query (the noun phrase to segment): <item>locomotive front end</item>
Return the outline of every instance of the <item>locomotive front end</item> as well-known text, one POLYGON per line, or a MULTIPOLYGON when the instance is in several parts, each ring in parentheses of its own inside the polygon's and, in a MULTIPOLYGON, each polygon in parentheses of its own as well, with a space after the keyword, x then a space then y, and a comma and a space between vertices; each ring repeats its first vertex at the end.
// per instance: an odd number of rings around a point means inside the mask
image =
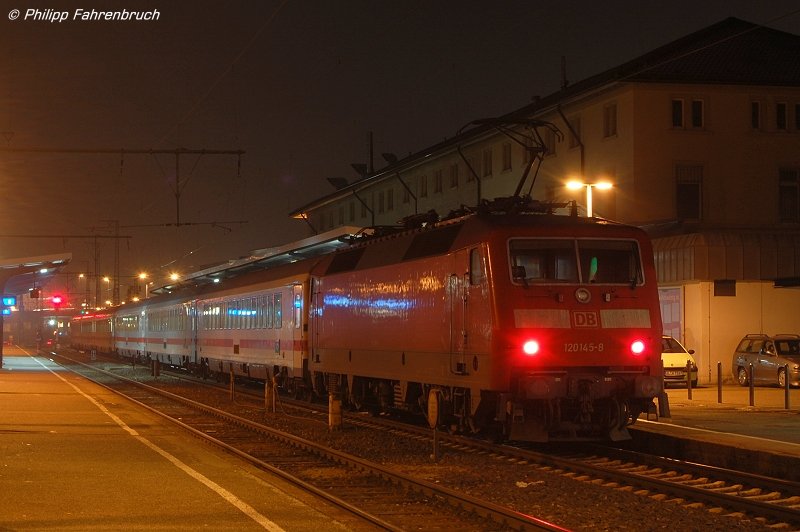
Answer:
MULTIPOLYGON (((552 231, 549 235, 513 236, 505 244, 508 271, 506 288, 497 291, 501 317, 493 349, 505 363, 508 390, 497 403, 497 417, 502 421, 509 439, 535 441, 598 439, 629 439, 627 428, 643 411, 651 410, 654 399, 662 390, 660 359, 661 320, 651 252, 643 233, 631 228, 588 221, 567 231, 552 231)), ((501 273, 496 272, 496 286, 501 284, 501 273)))

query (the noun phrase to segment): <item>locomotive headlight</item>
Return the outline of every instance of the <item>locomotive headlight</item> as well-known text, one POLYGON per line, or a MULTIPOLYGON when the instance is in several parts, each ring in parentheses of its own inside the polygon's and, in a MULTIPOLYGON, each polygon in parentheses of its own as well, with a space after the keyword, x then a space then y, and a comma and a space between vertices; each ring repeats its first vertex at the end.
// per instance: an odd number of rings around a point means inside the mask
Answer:
POLYGON ((531 339, 532 340, 528 340, 524 343, 522 348, 524 353, 528 356, 534 356, 539 352, 540 348, 539 342, 535 340, 531 339))
POLYGON ((630 347, 631 351, 634 355, 641 355, 644 351, 645 347, 645 343, 641 340, 636 340, 631 343, 630 347))
POLYGON ((586 288, 580 287, 575 292, 575 297, 578 302, 583 304, 591 302, 591 293, 586 288))

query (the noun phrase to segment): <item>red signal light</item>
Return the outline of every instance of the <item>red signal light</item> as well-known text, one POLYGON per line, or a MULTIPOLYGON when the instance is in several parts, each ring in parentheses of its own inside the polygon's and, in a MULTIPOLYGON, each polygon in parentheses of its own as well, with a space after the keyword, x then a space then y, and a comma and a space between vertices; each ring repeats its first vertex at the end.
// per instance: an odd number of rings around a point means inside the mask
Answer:
POLYGON ((634 355, 640 355, 644 352, 645 348, 645 343, 641 340, 636 340, 631 343, 630 347, 631 351, 634 355))
POLYGON ((54 295, 51 297, 51 301, 54 307, 58 308, 59 307, 64 303, 64 298, 60 295, 54 295))
POLYGON ((535 356, 539 352, 540 348, 539 341, 532 339, 528 339, 530 340, 525 341, 522 347, 524 353, 528 356, 535 356))

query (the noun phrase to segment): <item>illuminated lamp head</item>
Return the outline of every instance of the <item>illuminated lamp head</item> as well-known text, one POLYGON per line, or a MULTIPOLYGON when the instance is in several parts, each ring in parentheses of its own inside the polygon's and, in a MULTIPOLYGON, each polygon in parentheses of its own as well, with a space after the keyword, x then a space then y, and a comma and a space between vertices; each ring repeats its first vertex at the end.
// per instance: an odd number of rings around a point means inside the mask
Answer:
POLYGON ((539 353, 540 347, 539 342, 530 338, 529 340, 525 341, 522 348, 525 355, 530 356, 534 356, 539 353))
POLYGON ((644 341, 640 340, 634 340, 630 345, 630 349, 633 354, 638 356, 643 353, 645 349, 645 345, 644 341))

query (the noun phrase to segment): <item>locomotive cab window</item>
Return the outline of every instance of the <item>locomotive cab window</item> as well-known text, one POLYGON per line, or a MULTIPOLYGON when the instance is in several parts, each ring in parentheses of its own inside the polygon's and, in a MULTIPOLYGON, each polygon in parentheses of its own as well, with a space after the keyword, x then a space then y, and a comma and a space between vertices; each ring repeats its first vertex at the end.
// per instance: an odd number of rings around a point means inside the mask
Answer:
POLYGON ((638 285, 643 283, 641 264, 637 245, 635 241, 627 240, 521 239, 514 239, 509 242, 511 273, 513 281, 518 284, 539 283, 589 283, 638 285))
POLYGON ((515 239, 510 241, 510 261, 512 268, 512 276, 515 282, 550 282, 573 283, 578 281, 574 241, 565 239, 515 239))
POLYGON ((602 240, 578 240, 578 246, 583 283, 620 284, 638 285, 642 283, 642 272, 639 260, 638 247, 634 241, 602 240))

